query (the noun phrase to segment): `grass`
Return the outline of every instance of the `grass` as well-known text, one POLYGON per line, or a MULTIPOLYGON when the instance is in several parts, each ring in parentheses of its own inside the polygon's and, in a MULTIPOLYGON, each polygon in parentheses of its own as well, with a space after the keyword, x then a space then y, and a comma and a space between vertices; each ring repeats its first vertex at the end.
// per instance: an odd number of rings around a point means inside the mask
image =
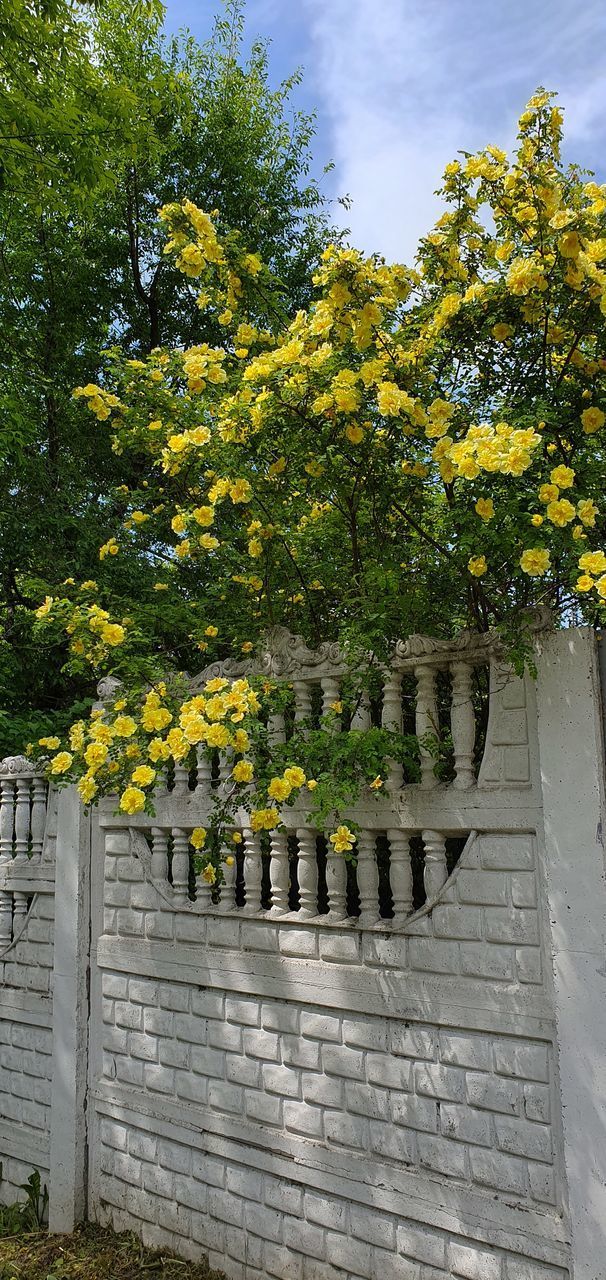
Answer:
POLYGON ((0 1280, 225 1280, 221 1273, 211 1270, 206 1262, 190 1263, 164 1252, 145 1249, 138 1238, 129 1232, 116 1234, 109 1229, 86 1223, 70 1235, 49 1235, 45 1230, 25 1231, 0 1237, 0 1280))

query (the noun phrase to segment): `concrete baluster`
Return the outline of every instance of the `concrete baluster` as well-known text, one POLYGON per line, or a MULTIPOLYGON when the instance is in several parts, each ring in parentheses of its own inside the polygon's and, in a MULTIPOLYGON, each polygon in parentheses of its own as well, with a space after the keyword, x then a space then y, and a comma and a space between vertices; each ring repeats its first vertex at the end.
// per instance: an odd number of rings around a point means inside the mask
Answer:
POLYGON ((341 727, 340 714, 333 711, 333 704, 340 701, 340 685, 339 681, 331 677, 324 677, 321 679, 322 697, 322 715, 325 716, 331 714, 337 718, 333 721, 336 731, 341 727))
POLYGON ((172 868, 173 896, 176 904, 184 903, 188 899, 189 887, 190 854, 188 833, 180 828, 172 828, 173 842, 172 868))
POLYGON ((223 882, 220 889, 220 898, 218 909, 224 913, 234 911, 236 904, 235 896, 236 892, 236 876, 237 872, 236 849, 235 844, 232 852, 226 855, 232 859, 230 866, 224 858, 222 864, 223 882))
MULTIPOLYGON (((299 725, 303 722, 310 723, 312 714, 312 687, 310 683, 302 680, 295 680, 293 684, 295 700, 295 710, 294 715, 295 725, 299 725)), ((303 733, 308 732, 304 728, 303 733)))
POLYGON ((180 796, 186 796, 189 792, 189 767, 182 762, 175 764, 174 772, 174 784, 172 793, 175 797, 180 796))
POLYGON ((37 776, 32 779, 31 835, 31 842, 32 860, 41 861, 44 838, 47 808, 47 786, 44 778, 37 776))
POLYGON ((360 925, 367 927, 375 924, 379 917, 379 879, 376 852, 376 837, 373 831, 362 831, 358 834, 356 847, 357 857, 357 880, 360 903, 360 914, 359 921, 360 925))
POLYGON ((290 872, 287 833, 281 829, 270 832, 270 856, 271 906, 271 915, 280 916, 288 913, 289 909, 290 872))
POLYGON ((318 913, 318 872, 316 842, 316 834, 314 830, 309 828, 297 828, 298 856, 299 914, 308 918, 316 917, 318 913))
POLYGON ((30 817, 31 781, 30 777, 17 777, 16 784, 15 829, 15 863, 23 864, 28 862, 28 858, 30 835, 30 817))
POLYGON ((346 903, 347 889, 347 869, 345 860, 342 854, 335 853, 330 846, 326 863, 326 878, 329 910, 327 918, 330 921, 339 921, 347 918, 347 907, 346 903))
POLYGON ((197 747, 197 762, 196 785, 197 799, 201 801, 204 806, 210 806, 212 799, 212 762, 207 750, 204 746, 197 747))
POLYGON ((351 729, 361 731, 368 730, 371 726, 371 712, 369 696, 366 690, 362 690, 360 694, 356 705, 353 712, 351 723, 351 729))
MULTIPOLYGON (((7 778, 1 778, 0 783, 0 870, 5 869, 13 862, 14 806, 15 793, 14 780, 7 778)), ((11 943, 12 937, 13 897, 12 892, 0 891, 0 950, 11 943)))
MULTIPOLYGON (((415 676, 417 683, 417 692, 415 722, 416 734, 420 740, 427 735, 439 736, 438 716, 436 694, 436 670, 427 664, 419 664, 415 669, 415 676)), ((435 758, 427 748, 421 744, 420 749, 421 784, 425 789, 430 789, 436 786, 438 781, 434 773, 435 758)))
POLYGON ((459 789, 467 789, 475 783, 473 759, 475 737, 475 717, 472 698, 472 666, 463 660, 451 663, 452 684, 451 729, 454 749, 455 769, 454 786, 459 789))
MULTIPOLYGON (((402 729, 402 673, 395 671, 390 671, 386 678, 383 687, 383 701, 381 717, 382 727, 391 731, 401 733, 402 729)), ((391 759, 388 763, 388 786, 393 791, 398 790, 402 785, 403 777, 402 764, 391 759)))
POLYGON ((448 876, 446 860, 446 848, 444 836, 440 832, 433 830, 423 830, 422 837, 425 846, 424 863, 424 884, 428 900, 435 897, 444 884, 448 876))
POLYGON ((393 926, 401 927, 413 910, 413 885, 409 838, 406 832, 399 829, 389 829, 387 833, 390 850, 390 859, 389 870, 393 909, 393 926))
POLYGON ((168 850, 168 836, 166 831, 161 828, 156 827, 152 827, 151 832, 152 847, 151 868, 151 874, 153 879, 165 886, 168 882, 168 871, 169 867, 168 850))
POLYGON ((244 881, 246 897, 244 911, 248 914, 257 914, 261 909, 262 865, 260 835, 245 827, 243 831, 244 847, 244 881))

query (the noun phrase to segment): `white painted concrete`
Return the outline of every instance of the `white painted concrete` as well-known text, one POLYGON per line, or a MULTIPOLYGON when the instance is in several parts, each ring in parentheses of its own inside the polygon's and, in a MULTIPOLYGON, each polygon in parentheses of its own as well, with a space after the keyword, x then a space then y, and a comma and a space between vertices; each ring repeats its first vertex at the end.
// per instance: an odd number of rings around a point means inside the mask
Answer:
POLYGON ((603 1280, 606 1272, 606 891, 604 852, 604 755, 596 638, 590 629, 557 632, 541 639, 537 691, 539 750, 544 809, 547 907, 551 933, 565 1162, 568 1187, 575 1280, 603 1280))
POLYGON ((85 1215, 86 1199, 87 1123, 86 1117, 88 1010, 90 835, 90 814, 85 814, 74 786, 61 791, 59 796, 55 899, 56 909, 54 963, 53 1046, 53 1072, 51 1106, 49 1228, 55 1232, 70 1232, 85 1215))

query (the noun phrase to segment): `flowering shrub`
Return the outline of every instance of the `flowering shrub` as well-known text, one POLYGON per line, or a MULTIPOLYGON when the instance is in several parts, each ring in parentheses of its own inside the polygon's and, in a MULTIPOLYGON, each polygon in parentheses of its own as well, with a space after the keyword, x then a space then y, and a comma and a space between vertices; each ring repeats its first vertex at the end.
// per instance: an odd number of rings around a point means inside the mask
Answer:
MULTIPOLYGON (((100 550, 100 581, 49 596, 38 612, 42 626, 69 633, 70 662, 115 670, 123 680, 129 701, 76 726, 49 766, 58 776, 77 776, 84 800, 118 789, 120 808, 135 813, 153 792, 158 764, 179 761, 192 746, 230 746, 237 754, 232 775, 236 788, 250 788, 258 777, 254 753, 248 755, 259 713, 258 695, 245 680, 167 704, 160 684, 173 673, 240 650, 249 654, 263 628, 282 622, 310 639, 339 637, 347 653, 385 655, 394 637, 414 629, 449 632, 457 623, 500 627, 512 653, 521 649, 520 610, 542 602, 569 618, 601 619, 606 599, 603 497, 604 426, 606 422, 606 189, 560 162, 562 115, 549 94, 539 90, 521 117, 517 149, 511 160, 494 145, 447 165, 443 184, 444 212, 410 268, 329 244, 314 280, 317 295, 308 310, 284 316, 279 284, 235 234, 221 235, 218 219, 185 200, 160 211, 168 232, 166 254, 189 280, 215 329, 217 342, 153 353, 146 359, 110 359, 105 385, 79 387, 75 393, 112 437, 115 453, 139 460, 140 485, 113 495, 123 515, 100 550), (141 591, 125 600, 120 584, 120 562, 139 565, 141 591)), ((325 742, 300 740, 300 753, 264 781, 251 819, 254 829, 271 829, 279 820, 279 806, 316 779, 311 747, 323 753, 325 742)), ((359 751, 350 785, 382 785, 386 760, 398 753, 392 734, 359 751)), ((343 853, 352 848, 348 827, 339 826, 331 843, 343 853)), ((333 757, 333 797, 338 811, 337 763, 333 757)), ((339 735, 341 752, 351 751, 351 735, 339 735)))

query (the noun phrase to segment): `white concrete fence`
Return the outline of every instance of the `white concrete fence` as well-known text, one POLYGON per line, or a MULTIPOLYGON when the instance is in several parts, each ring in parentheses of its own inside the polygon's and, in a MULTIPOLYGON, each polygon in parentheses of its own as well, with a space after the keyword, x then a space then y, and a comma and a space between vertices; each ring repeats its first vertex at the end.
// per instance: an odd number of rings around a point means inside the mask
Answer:
MULTIPOLYGON (((193 1257, 203 1253, 232 1280, 446 1280, 603 1280, 606 1275, 606 988, 603 823, 604 758, 596 637, 586 629, 537 635, 537 679, 519 679, 503 664, 490 638, 465 635, 451 644, 415 637, 397 646, 379 699, 358 705, 352 727, 414 728, 421 738, 448 722, 453 744, 443 781, 437 781, 431 751, 422 748, 420 781, 410 782, 394 763, 386 789, 363 796, 348 817, 359 825, 354 868, 332 854, 301 803, 283 809, 284 827, 264 845, 240 812, 241 854, 220 894, 193 876, 188 835, 209 820, 215 790, 225 784, 231 762, 205 758, 176 770, 157 802, 155 817, 116 815, 109 801, 85 815, 72 789, 47 795, 43 780, 20 757, 0 763, 0 1196, 7 1201, 35 1166, 50 1185, 50 1228, 65 1231, 83 1216, 136 1230, 145 1241, 193 1257), (476 722, 477 681, 489 692, 487 726, 476 722)), ((276 741, 338 700, 344 668, 334 645, 313 652, 284 632, 274 633, 262 669, 292 686, 292 708, 270 725, 276 741)), ((225 664, 204 674, 242 674, 244 664, 225 664)))

